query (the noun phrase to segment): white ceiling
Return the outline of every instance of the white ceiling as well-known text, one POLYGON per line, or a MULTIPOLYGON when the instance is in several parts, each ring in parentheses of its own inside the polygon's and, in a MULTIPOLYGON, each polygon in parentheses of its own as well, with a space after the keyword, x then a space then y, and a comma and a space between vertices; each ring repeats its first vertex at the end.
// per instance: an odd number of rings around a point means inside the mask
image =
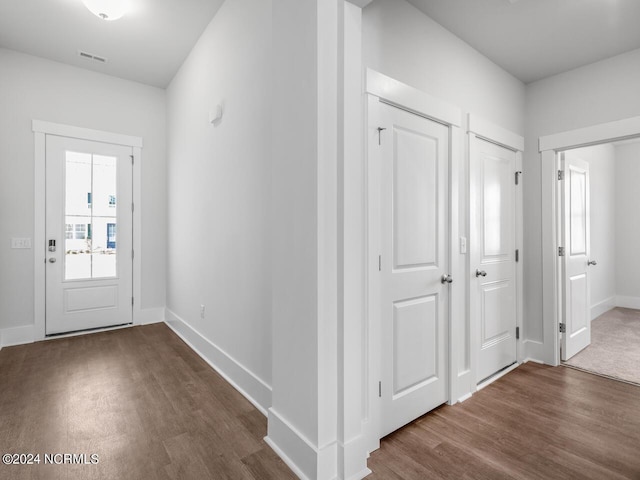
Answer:
MULTIPOLYGON (((85 8, 81 0, 0 0, 0 46, 160 87, 166 87, 224 0, 132 0, 133 10, 120 20, 108 23, 96 17, 85 8), (79 57, 78 49, 109 59, 106 65, 79 57)), ((640 0, 408 0, 414 5, 506 70, 526 83, 640 47, 640 0)))
POLYGON ((159 87, 166 87, 198 39, 224 0, 130 0, 133 8, 124 18, 111 22, 103 21, 89 12, 80 0, 0 0, 0 47, 7 48, 159 87), (82 50, 108 59, 106 65, 79 57, 77 51, 82 50))
POLYGON ((407 0, 412 4, 516 77, 527 83, 610 57, 640 47, 640 0, 407 0))

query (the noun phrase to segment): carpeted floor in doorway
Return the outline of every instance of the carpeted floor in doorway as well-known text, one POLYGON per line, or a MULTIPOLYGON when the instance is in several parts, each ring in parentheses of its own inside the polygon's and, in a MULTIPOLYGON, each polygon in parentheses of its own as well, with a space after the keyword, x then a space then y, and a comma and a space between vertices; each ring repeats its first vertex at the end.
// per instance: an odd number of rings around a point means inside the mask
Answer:
POLYGON ((592 320, 591 345, 586 348, 566 362, 567 366, 572 366, 600 374, 632 382, 640 385, 640 310, 635 310, 623 308, 615 308, 592 320))

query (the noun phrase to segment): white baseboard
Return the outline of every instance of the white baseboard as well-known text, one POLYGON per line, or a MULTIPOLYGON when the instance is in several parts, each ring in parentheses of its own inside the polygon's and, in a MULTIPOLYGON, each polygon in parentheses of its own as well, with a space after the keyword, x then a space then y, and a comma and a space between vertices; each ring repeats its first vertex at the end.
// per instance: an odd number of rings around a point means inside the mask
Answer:
POLYGON ((533 340, 524 340, 522 343, 524 355, 523 363, 529 361, 533 361, 537 363, 555 366, 554 356, 553 348, 550 348, 542 342, 533 340))
POLYGON ((309 439, 273 409, 269 407, 268 414, 268 435, 264 439, 267 444, 272 448, 298 477, 302 480, 319 479, 318 474, 318 459, 319 455, 318 450, 309 439))
MULTIPOLYGON (((33 342, 47 339, 42 330, 36 336, 36 325, 27 325, 23 326, 0 329, 0 349, 4 346, 12 346, 33 343, 33 342)), ((134 312, 134 325, 143 325, 164 322, 164 307, 158 308, 142 309, 134 312)), ((56 338, 76 336, 103 331, 113 330, 113 328, 108 327, 103 329, 84 332, 74 332, 73 334, 57 336, 56 338)), ((44 323, 40 324, 44 328, 44 323)))
POLYGON ((634 309, 640 309, 640 297, 620 296, 616 296, 615 305, 619 307, 634 309))
POLYGON ((472 392, 468 392, 462 396, 457 400, 457 403, 461 403, 467 400, 473 396, 472 392))
POLYGON ((591 306, 591 320, 595 320, 594 319, 610 310, 616 306, 616 296, 612 296, 605 299, 591 306))
POLYGON ((263 439, 271 447, 301 480, 338 480, 338 461, 339 449, 343 457, 344 468, 341 474, 348 480, 360 480, 372 472, 366 466, 366 452, 363 448, 363 439, 356 439, 341 446, 335 441, 321 447, 317 447, 301 432, 271 407, 268 418, 268 435, 263 439), (359 464, 357 456, 361 458, 365 464, 359 464))
POLYGON ((366 439, 362 433, 346 442, 338 442, 337 446, 338 462, 337 460, 338 470, 338 478, 346 480, 361 480, 372 472, 367 466, 367 459, 369 456, 366 447, 366 439))
POLYGON ((261 412, 266 416, 271 403, 272 390, 268 385, 223 350, 194 329, 185 321, 167 308, 164 315, 166 324, 202 358, 261 412))
POLYGON ((297 466, 280 448, 278 445, 273 442, 269 436, 265 437, 264 436, 264 440, 269 446, 284 462, 300 480, 310 480, 297 466))
POLYGON ((547 364, 543 361, 533 358, 527 358, 521 363, 525 364, 523 363, 531 362, 542 365, 546 365, 547 364))
POLYGON ((476 383, 471 369, 467 369, 455 375, 455 373, 451 379, 452 387, 450 393, 450 398, 447 404, 452 405, 461 402, 469 398, 475 391, 476 383))
POLYGON ((2 329, 0 331, 0 348, 5 347, 33 343, 35 340, 35 325, 28 325, 2 329))
POLYGON ((165 307, 159 307, 157 308, 153 308, 141 309, 134 312, 134 325, 145 325, 164 322, 165 318, 165 307))

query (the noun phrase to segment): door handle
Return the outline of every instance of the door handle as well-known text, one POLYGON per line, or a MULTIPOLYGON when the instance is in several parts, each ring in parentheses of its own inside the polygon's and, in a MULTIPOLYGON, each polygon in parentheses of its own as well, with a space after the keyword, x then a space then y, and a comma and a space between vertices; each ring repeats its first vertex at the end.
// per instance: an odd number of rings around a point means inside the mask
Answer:
POLYGON ((591 260, 587 262, 587 265, 590 266, 592 265, 595 266, 598 264, 596 263, 598 262, 594 261, 591 260))
POLYGON ((443 274, 441 278, 441 283, 444 284, 450 284, 453 282, 453 278, 448 274, 443 274))
POLYGON ((480 276, 484 277, 488 276, 487 275, 486 271, 477 269, 475 273, 476 277, 480 277, 480 276))
POLYGON ((49 258, 49 263, 54 263, 56 262, 56 258, 49 258))

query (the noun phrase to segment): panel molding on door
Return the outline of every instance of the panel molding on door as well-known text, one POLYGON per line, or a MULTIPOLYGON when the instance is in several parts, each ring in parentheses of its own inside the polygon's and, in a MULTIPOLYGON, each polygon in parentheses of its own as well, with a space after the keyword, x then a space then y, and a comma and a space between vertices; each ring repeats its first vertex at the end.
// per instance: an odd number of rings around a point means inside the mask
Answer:
POLYGON ((476 382, 480 382, 517 361, 516 329, 517 325, 517 281, 515 256, 516 244, 516 218, 515 211, 516 197, 514 175, 516 171, 516 152, 471 134, 470 143, 470 266, 471 274, 470 297, 470 311, 473 335, 472 340, 475 359, 476 382))
POLYGON ((48 248, 46 257, 45 332, 49 335, 132 323, 133 272, 132 257, 133 240, 132 219, 132 202, 133 188, 131 159, 132 148, 123 146, 46 134, 46 198, 45 229, 48 248))
POLYGON ((590 344, 591 339, 589 258, 590 254, 590 197, 589 163, 575 157, 566 151, 562 156, 564 176, 561 184, 563 208, 562 223, 563 242, 565 253, 561 260, 563 267, 562 314, 565 331, 562 335, 561 357, 564 362, 590 344))
POLYGON ((449 262, 449 221, 448 190, 449 128, 443 125, 387 104, 380 104, 381 129, 386 133, 380 143, 381 201, 381 258, 380 262, 381 284, 380 306, 382 342, 381 423, 381 436, 390 433, 448 400, 448 368, 449 284, 442 282, 442 276, 448 274, 449 262))

